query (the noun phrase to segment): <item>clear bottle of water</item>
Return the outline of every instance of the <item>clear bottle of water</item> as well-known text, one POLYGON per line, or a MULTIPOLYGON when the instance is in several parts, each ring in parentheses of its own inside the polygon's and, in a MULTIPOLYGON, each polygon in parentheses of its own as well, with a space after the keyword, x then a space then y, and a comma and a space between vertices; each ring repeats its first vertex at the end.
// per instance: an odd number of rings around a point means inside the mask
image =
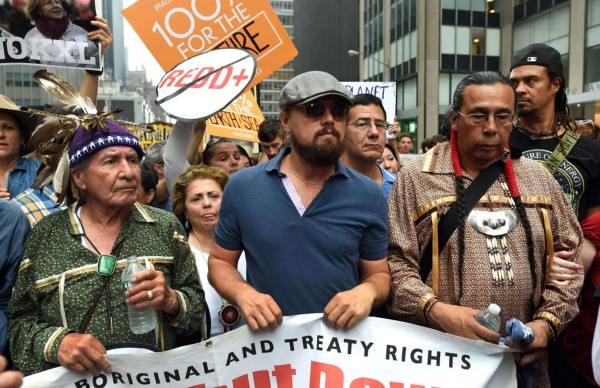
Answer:
MULTIPOLYGON (((153 308, 149 308, 137 309, 128 304, 128 314, 131 331, 135 334, 143 334, 155 329, 157 323, 156 320, 156 315, 153 308)), ((125 292, 133 285, 130 280, 134 274, 145 269, 138 261, 136 256, 131 256, 127 258, 127 265, 122 274, 121 280, 125 292)))
POLYGON ((495 332, 499 332, 501 324, 501 321, 499 315, 501 308, 497 304, 491 303, 487 309, 481 310, 476 314, 475 318, 477 322, 491 330, 495 332))

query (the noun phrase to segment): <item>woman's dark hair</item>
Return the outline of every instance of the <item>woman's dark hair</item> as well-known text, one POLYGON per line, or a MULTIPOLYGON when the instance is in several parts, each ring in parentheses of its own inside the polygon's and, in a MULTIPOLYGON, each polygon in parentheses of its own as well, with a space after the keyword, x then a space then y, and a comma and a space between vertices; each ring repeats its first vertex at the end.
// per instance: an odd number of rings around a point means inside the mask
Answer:
POLYGON ((397 152, 397 150, 391 145, 387 143, 385 143, 385 148, 387 148, 392 154, 397 162, 399 162, 399 158, 397 152))
POLYGON ((249 160, 250 166, 253 166, 254 164, 252 159, 249 155, 245 148, 238 144, 236 144, 238 150, 240 154, 244 156, 249 160))

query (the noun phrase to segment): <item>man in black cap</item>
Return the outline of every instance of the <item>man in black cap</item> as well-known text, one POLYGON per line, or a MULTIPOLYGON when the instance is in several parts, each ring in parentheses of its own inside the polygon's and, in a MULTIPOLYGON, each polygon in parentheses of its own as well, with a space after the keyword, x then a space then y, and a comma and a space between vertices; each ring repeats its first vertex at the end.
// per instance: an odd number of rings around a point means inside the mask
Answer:
MULTIPOLYGON (((577 215, 580 222, 600 211, 600 144, 578 134, 577 123, 569 117, 564 72, 560 54, 556 49, 544 44, 533 44, 515 52, 510 70, 510 79, 517 92, 517 118, 509 142, 514 157, 521 155, 541 162, 556 178, 577 215)), ((568 352, 570 356, 551 364, 550 373, 554 383, 564 387, 567 382, 583 387, 594 381, 591 366, 591 338, 586 337, 593 334, 593 327, 584 330, 584 322, 595 322, 597 306, 587 312, 582 304, 581 313, 566 330, 560 340, 563 353, 568 352), (590 319, 585 318, 585 314, 593 314, 590 319)), ((562 287, 575 278, 579 269, 572 261, 573 251, 556 252, 547 279, 562 287)), ((591 295, 598 284, 593 278, 600 280, 600 260, 594 260, 597 248, 586 237, 581 257, 585 271, 589 275, 582 292, 583 298, 593 300, 591 295)), ((551 350, 558 358, 562 355, 551 350)))
POLYGON ((225 299, 239 306, 246 321, 253 330, 275 328, 282 322, 282 316, 323 312, 325 322, 334 327, 352 328, 388 298, 390 280, 387 259, 387 206, 379 186, 372 180, 346 167, 339 161, 343 147, 348 110, 352 102, 352 96, 338 80, 325 72, 311 71, 300 75, 289 81, 283 89, 279 100, 281 123, 290 139, 291 147, 287 147, 271 160, 258 166, 242 170, 231 178, 224 192, 219 220, 215 233, 216 246, 212 249, 209 261, 209 281, 225 299), (242 248, 247 258, 247 282, 243 280, 236 267, 242 248))

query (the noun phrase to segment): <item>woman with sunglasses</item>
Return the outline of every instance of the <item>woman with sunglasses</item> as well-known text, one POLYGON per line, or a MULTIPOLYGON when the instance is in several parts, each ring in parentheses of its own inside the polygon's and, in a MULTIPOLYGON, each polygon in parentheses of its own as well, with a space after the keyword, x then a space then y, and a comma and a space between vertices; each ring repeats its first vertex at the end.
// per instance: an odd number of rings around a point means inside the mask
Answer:
MULTIPOLYGON (((227 172, 220 168, 200 165, 191 167, 178 177, 173 188, 173 212, 181 222, 185 224, 190 246, 195 258, 199 278, 205 293, 205 298, 209 312, 209 337, 215 336, 239 326, 242 320, 238 308, 221 298, 208 281, 208 257, 214 244, 214 231, 218 221, 222 195, 229 178, 227 172)), ((243 253, 238 268, 245 279, 246 263, 243 253)))

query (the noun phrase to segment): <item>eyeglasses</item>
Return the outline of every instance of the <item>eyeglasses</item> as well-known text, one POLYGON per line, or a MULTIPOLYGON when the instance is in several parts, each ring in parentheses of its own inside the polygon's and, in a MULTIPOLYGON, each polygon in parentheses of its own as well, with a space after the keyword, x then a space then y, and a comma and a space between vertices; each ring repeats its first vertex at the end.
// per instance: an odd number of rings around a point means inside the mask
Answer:
POLYGON ((378 132, 382 133, 386 131, 390 126, 390 124, 384 121, 380 120, 374 121, 360 119, 352 123, 347 124, 352 125, 356 127, 360 131, 365 131, 369 130, 374 125, 378 132))
POLYGON ((456 112, 465 118, 467 122, 473 125, 482 125, 486 122, 492 115, 497 126, 505 126, 512 125, 514 120, 514 114, 506 113, 491 114, 477 113, 466 115, 456 109, 455 113, 456 112))
POLYGON ((346 119, 349 107, 346 103, 339 102, 331 104, 324 104, 320 102, 316 101, 305 104, 294 106, 303 110, 303 112, 306 118, 313 120, 317 120, 321 118, 325 113, 326 109, 328 108, 332 116, 335 120, 340 121, 346 119))

